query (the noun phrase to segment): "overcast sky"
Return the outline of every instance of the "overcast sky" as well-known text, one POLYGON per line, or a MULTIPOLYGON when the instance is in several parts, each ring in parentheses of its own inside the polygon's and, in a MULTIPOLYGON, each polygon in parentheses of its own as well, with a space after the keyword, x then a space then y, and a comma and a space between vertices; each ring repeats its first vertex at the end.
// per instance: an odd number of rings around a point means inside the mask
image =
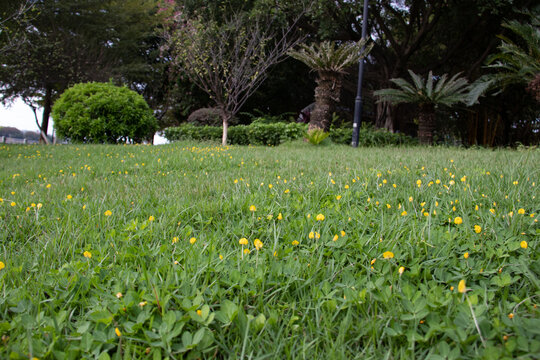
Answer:
MULTIPOLYGON (((20 130, 29 130, 38 132, 39 130, 36 123, 33 112, 30 107, 24 104, 24 102, 17 100, 8 107, 0 105, 0 127, 14 127, 20 130)), ((166 139, 158 135, 155 135, 154 140, 155 145, 167 143, 166 139)), ((51 135, 53 130, 53 125, 54 123, 51 117, 49 124, 48 134, 51 135)), ((38 109, 37 113, 39 121, 41 122, 42 110, 38 109)))

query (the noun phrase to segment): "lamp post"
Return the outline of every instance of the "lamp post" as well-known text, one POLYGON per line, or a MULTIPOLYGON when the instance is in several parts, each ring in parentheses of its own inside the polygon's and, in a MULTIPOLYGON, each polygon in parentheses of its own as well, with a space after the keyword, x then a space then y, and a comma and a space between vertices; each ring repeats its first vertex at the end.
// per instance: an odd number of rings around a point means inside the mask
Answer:
MULTIPOLYGON (((353 125, 352 146, 357 148, 359 139, 359 132, 362 120, 361 118, 362 114, 362 86, 364 66, 364 57, 359 62, 359 70, 357 88, 357 94, 355 100, 354 118, 353 125)), ((366 39, 367 27, 368 5, 368 0, 364 0, 363 14, 362 33, 362 39, 366 39)), ((362 47, 361 52, 363 54, 365 47, 362 47)))

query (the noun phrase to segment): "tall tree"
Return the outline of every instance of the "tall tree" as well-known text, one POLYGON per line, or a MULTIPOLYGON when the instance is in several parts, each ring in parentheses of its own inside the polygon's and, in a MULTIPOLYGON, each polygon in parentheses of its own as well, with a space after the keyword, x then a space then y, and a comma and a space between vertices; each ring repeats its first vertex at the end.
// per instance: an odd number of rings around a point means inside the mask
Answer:
POLYGON ((286 24, 282 27, 276 27, 274 23, 280 20, 274 16, 255 13, 237 13, 229 18, 212 18, 213 12, 191 15, 182 8, 172 9, 171 15, 168 19, 168 26, 165 37, 175 68, 188 76, 191 81, 208 94, 221 113, 223 128, 222 144, 226 146, 229 121, 235 116, 247 100, 257 89, 267 77, 269 68, 285 59, 288 50, 301 41, 295 33, 296 21, 286 24))
POLYGON ((157 10, 156 1, 134 1, 113 2, 102 0, 39 0, 33 2, 33 6, 23 21, 7 21, 15 38, 0 33, 0 44, 21 38, 20 46, 10 47, 7 51, 0 53, 0 99, 4 104, 20 97, 32 108, 43 107, 43 116, 40 122, 36 120, 43 134, 42 138, 45 142, 52 105, 60 93, 72 84, 88 81, 107 81, 112 78, 120 82, 137 82, 137 75, 145 66, 147 60, 141 60, 147 53, 147 49, 141 49, 153 28, 153 15, 157 10))

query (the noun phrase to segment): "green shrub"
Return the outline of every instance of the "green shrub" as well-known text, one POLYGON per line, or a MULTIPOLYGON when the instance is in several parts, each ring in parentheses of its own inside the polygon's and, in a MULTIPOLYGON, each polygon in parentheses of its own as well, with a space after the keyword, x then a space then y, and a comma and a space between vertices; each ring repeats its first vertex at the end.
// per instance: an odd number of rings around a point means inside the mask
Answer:
POLYGON ((202 126, 206 125, 211 126, 220 126, 222 123, 221 113, 218 109, 212 108, 202 108, 193 112, 189 115, 186 122, 198 126, 202 126))
MULTIPOLYGON (((358 145, 366 147, 373 146, 400 145, 410 145, 417 144, 417 140, 403 134, 393 133, 383 129, 376 129, 370 125, 363 124, 359 132, 359 138, 358 145)), ((352 128, 339 128, 330 130, 330 137, 333 142, 339 144, 345 144, 350 145, 352 140, 352 128)))
MULTIPOLYGON (((271 124, 253 123, 249 125, 230 126, 228 130, 228 140, 231 145, 269 145, 276 146, 284 142, 302 138, 306 130, 307 125, 295 123, 277 123, 271 124)), ((222 128, 208 126, 200 127, 189 124, 184 124, 177 127, 172 127, 165 129, 164 134, 169 141, 186 140, 205 140, 220 141, 222 134, 222 128)))
POLYGON ((309 143, 313 145, 318 145, 329 136, 329 132, 326 132, 322 129, 313 129, 309 131, 308 131, 306 135, 306 137, 309 143))
POLYGON ((93 83, 78 84, 66 90, 55 103, 52 110, 55 128, 58 135, 74 142, 97 143, 140 142, 145 139, 152 137, 157 128, 157 122, 151 110, 142 96, 126 87, 117 87, 110 83, 93 83))

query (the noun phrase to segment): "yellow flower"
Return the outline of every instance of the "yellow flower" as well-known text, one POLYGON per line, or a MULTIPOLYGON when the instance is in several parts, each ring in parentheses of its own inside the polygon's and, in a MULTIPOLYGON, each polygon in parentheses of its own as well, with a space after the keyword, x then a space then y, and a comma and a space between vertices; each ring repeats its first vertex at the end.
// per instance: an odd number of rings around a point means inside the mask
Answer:
POLYGON ((72 195, 68 194, 67 197, 68 200, 72 199, 72 195))
POLYGON ((375 258, 371 260, 370 265, 372 265, 376 262, 376 258, 375 258))
POLYGON ((525 241, 521 241, 520 246, 522 247, 520 248, 527 249, 528 247, 528 243, 525 241))
POLYGON ((489 211, 493 214, 495 214, 495 211, 492 207, 489 211))
POLYGON ((17 206, 16 205, 16 202, 12 202, 9 204, 13 207, 17 206))
POLYGON ((461 217, 457 217, 454 219, 454 223, 458 225, 462 224, 463 221, 461 217))
POLYGON ((41 204, 43 203, 39 203, 36 205, 37 209, 41 209, 43 205, 41 204))
POLYGON ((270 214, 268 215, 267 216, 267 220, 270 220, 274 217, 272 216, 274 215, 270 214))
POLYGON ((390 251, 387 251, 383 253, 383 258, 386 259, 390 259, 394 257, 394 253, 390 251))
POLYGON ((345 189, 349 189, 349 185, 345 185, 344 187, 345 189))
POLYGON ((253 205, 251 205, 249 209, 251 212, 255 212, 256 211, 256 207, 253 205))
POLYGON ((242 238, 239 240, 239 244, 243 245, 247 245, 248 244, 248 240, 246 238, 242 238))
POLYGON ((120 292, 119 291, 116 295, 116 296, 118 299, 122 298, 123 294, 120 292))
POLYGON ((223 260, 223 256, 221 253, 219 256, 220 261, 221 260, 223 260))
POLYGON ((47 189, 51 188, 51 184, 47 184, 46 187, 47 189))
POLYGON ((390 204, 386 204, 386 206, 389 210, 391 207, 391 205, 390 204))
POLYGON ((272 186, 274 185, 270 184, 268 185, 269 189, 272 189, 274 187, 272 186))
POLYGON ((336 234, 335 234, 332 240, 334 241, 334 242, 338 240, 339 236, 336 234))
POLYGON ((1 261, 0 262, 0 270, 4 269, 5 268, 5 264, 1 261))
POLYGON ((469 253, 467 252, 465 252, 463 256, 466 260, 467 259, 469 258, 469 253))
POLYGON ((246 248, 246 250, 245 248, 243 252, 245 253, 243 254, 249 254, 250 252, 250 250, 246 248))
POLYGON ((283 218, 282 213, 279 213, 277 218, 278 220, 282 220, 283 218))
POLYGON ((173 237, 172 244, 173 242, 173 244, 178 242, 179 238, 178 240, 178 237, 173 237))
POLYGON ((458 291, 461 293, 465 293, 466 291, 466 283, 464 279, 460 280, 460 281, 458 285, 458 291))
POLYGON ((316 217, 316 220, 319 221, 323 221, 325 218, 326 217, 322 214, 318 214, 316 217))
POLYGON ((300 243, 296 240, 294 240, 294 242, 293 240, 291 244, 294 246, 298 245, 300 243))
POLYGON ((92 256, 92 254, 88 251, 84 251, 83 254, 83 256, 87 258, 91 258, 92 256))
POLYGON ((315 235, 314 236, 314 232, 310 232, 308 236, 309 239, 314 239, 315 235))
POLYGON ((407 215, 407 211, 403 211, 401 214, 401 216, 406 216, 407 215))
POLYGON ((254 245, 256 249, 256 250, 260 250, 263 246, 263 244, 259 239, 255 239, 254 241, 254 245))
POLYGON ((338 200, 339 200, 343 197, 341 195, 337 195, 336 198, 338 200))
POLYGON ((422 182, 420 179, 416 181, 417 186, 420 187, 422 183, 422 182))
POLYGON ((515 318, 514 317, 514 315, 515 314, 512 313, 508 314, 508 318, 511 319, 515 318))
POLYGON ((317 232, 315 232, 315 238, 318 239, 320 238, 320 234, 317 232))
POLYGON ((148 220, 148 221, 152 222, 156 219, 155 218, 154 216, 150 216, 148 220))
POLYGON ((346 236, 346 235, 345 231, 341 230, 343 231, 340 231, 341 238, 342 237, 346 236))
POLYGON ((143 301, 138 304, 140 307, 143 307, 147 305, 147 301, 143 301))
POLYGON ((474 228, 475 233, 480 233, 482 230, 481 226, 477 225, 475 225, 474 228))
POLYGON ((107 216, 107 217, 112 215, 112 212, 110 210, 106 210, 108 211, 105 211, 104 215, 107 216))
POLYGON ((510 211, 508 214, 509 217, 513 217, 513 213, 514 215, 513 211, 510 211))
POLYGON ((195 237, 191 237, 189 241, 192 246, 197 240, 195 237))
POLYGON ((284 192, 285 194, 286 192, 286 194, 290 192, 289 188, 288 190, 287 188, 284 192))
POLYGON ((402 266, 401 266, 398 271, 400 276, 402 275, 405 270, 406 269, 402 266))
POLYGON ((118 328, 117 326, 115 329, 115 332, 118 337, 121 337, 122 334, 118 328))
POLYGON ((411 197, 413 196, 409 197, 409 202, 412 202, 413 201, 413 197, 411 197))
POLYGON ((522 215, 525 214, 525 210, 522 208, 521 207, 518 211, 518 214, 522 215))

